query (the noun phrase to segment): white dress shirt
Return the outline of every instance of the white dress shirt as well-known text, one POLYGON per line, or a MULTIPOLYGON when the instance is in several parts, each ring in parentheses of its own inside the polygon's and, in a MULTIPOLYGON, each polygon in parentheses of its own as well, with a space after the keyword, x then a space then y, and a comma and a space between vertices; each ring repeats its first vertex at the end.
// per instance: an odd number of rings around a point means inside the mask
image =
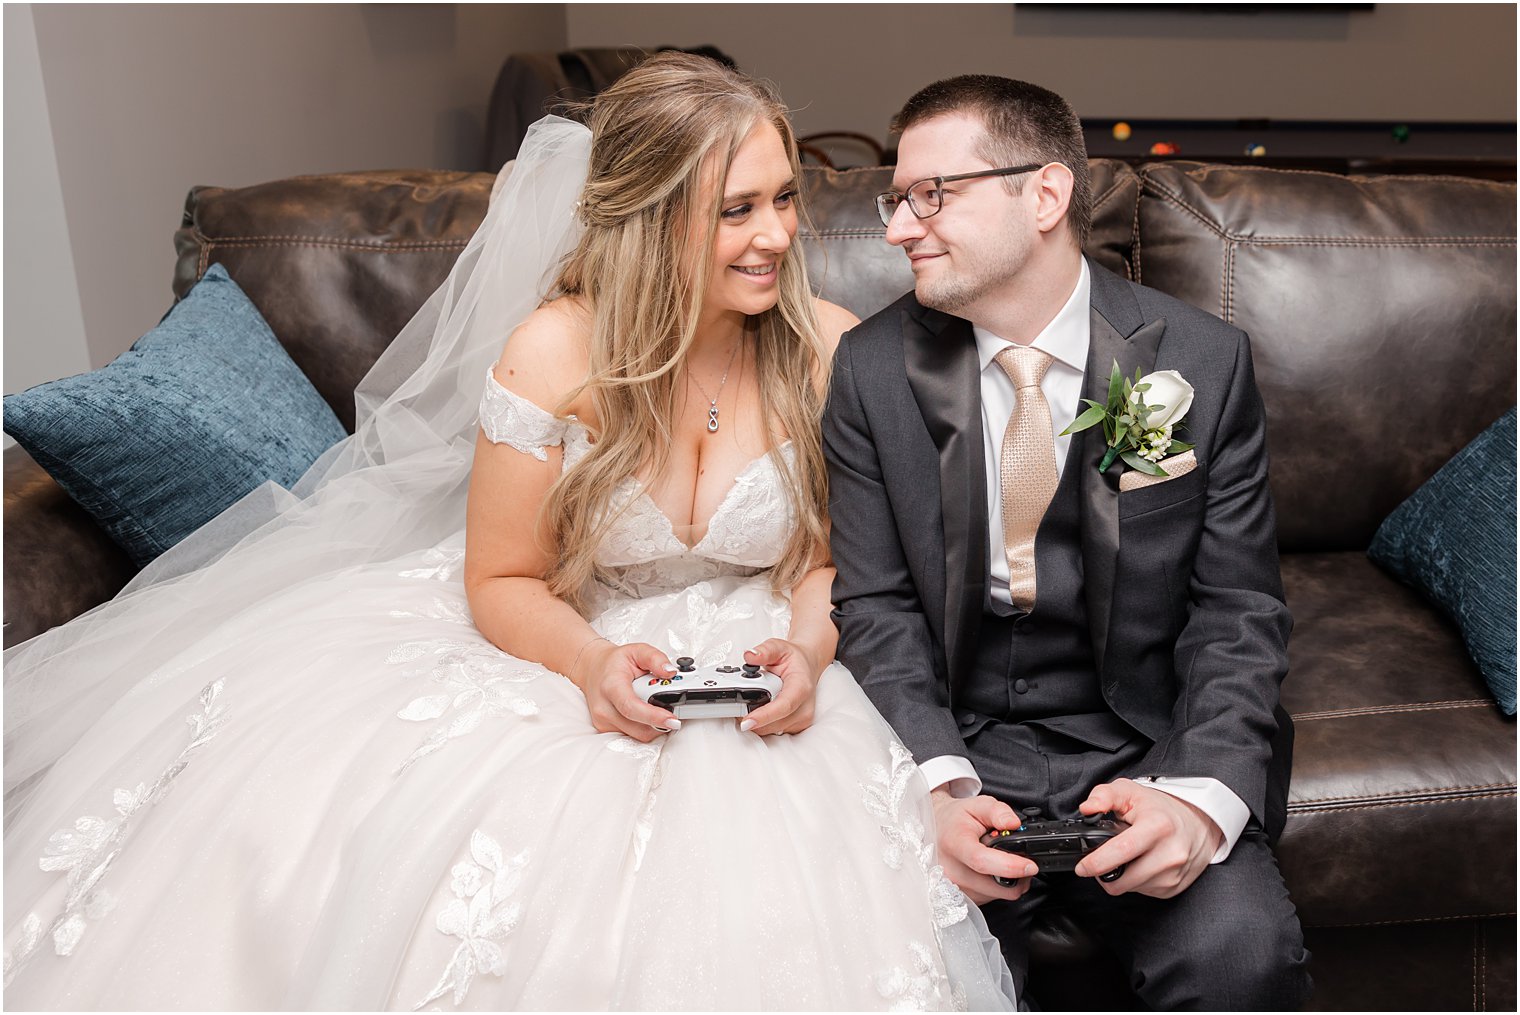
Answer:
MULTIPOLYGON (((1013 382, 993 358, 1010 342, 982 328, 972 326, 981 367, 980 388, 985 470, 987 485, 989 591, 996 613, 1013 613, 1001 515, 1000 464, 1003 437, 1017 400, 1013 382)), ((1084 257, 1075 289, 1056 316, 1029 344, 1053 358, 1040 386, 1050 408, 1057 475, 1061 477, 1072 437, 1059 435, 1079 413, 1090 335, 1090 272, 1084 257)), ((1170 777, 1150 776, 1136 781, 1195 805, 1223 831, 1225 840, 1210 862, 1215 864, 1227 858, 1249 818, 1249 810, 1239 797, 1216 779, 1205 777, 1170 777)), ((947 785, 953 797, 969 797, 980 793, 982 783, 968 759, 955 755, 944 755, 924 761, 919 767, 931 788, 947 785)))

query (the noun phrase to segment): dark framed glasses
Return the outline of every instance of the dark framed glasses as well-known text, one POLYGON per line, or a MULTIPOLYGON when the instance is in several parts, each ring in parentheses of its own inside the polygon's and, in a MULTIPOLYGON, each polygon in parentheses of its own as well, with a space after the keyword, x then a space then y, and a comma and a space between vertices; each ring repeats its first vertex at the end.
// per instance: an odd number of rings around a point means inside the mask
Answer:
POLYGON ((906 202, 913 215, 920 219, 925 219, 938 213, 942 207, 942 188, 945 183, 986 177, 1009 176, 1041 169, 1046 164, 1040 163, 945 176, 937 176, 914 182, 902 195, 892 190, 877 195, 874 200, 883 225, 889 225, 892 217, 900 204, 906 202))

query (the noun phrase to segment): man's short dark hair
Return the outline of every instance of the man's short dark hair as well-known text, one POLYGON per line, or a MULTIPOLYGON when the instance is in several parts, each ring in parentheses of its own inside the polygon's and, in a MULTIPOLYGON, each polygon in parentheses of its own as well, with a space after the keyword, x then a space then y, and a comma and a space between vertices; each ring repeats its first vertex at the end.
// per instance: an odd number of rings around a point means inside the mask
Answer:
MULTIPOLYGON (((1088 161, 1081 122, 1070 105, 1058 94, 1029 83, 991 75, 964 75, 935 82, 910 97, 891 123, 892 132, 899 133, 918 123, 946 114, 965 113, 979 117, 985 130, 975 154, 995 167, 1057 162, 1069 167, 1075 180, 1066 219, 1080 247, 1085 245, 1091 228, 1092 200, 1088 161)), ((1021 192, 1024 176, 1007 178, 1013 193, 1021 192)), ((958 167, 946 167, 951 172, 966 171, 958 167)))

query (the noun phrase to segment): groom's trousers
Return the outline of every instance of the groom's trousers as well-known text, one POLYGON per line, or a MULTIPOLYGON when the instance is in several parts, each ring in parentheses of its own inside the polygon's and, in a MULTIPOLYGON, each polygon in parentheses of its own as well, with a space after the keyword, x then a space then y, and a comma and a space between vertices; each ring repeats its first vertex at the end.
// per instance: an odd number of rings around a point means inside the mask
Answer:
MULTIPOLYGON (((1297 916, 1264 833, 1252 821, 1225 862, 1209 866, 1188 889, 1168 901, 1134 894, 1109 896, 1095 879, 1060 873, 1037 877, 1028 893, 1018 901, 995 901, 981 907, 1022 992, 1027 981, 1028 931, 1035 912, 1063 913, 1103 941, 1127 969, 1132 988, 1152 1010, 1297 1010, 1307 1001, 1310 989, 1306 953, 1297 916)), ((1132 770, 1149 745, 1140 737, 1110 752, 1032 724, 989 722, 968 741, 972 761, 984 778, 984 791, 1020 809, 1038 805, 1047 816, 1070 816, 1093 785, 1121 776, 1142 774, 1132 770)))

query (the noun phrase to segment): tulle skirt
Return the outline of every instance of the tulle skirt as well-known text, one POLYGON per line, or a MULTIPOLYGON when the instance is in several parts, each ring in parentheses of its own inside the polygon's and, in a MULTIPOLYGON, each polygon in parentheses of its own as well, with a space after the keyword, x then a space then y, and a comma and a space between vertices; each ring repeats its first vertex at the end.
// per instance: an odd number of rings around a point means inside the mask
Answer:
MULTIPOLYGON (((820 680, 815 725, 801 734, 763 738, 740 732, 734 719, 698 719, 648 745, 591 728, 583 697, 564 677, 495 649, 472 625, 460 580, 461 539, 426 552, 305 581, 208 630, 127 693, 51 768, 5 836, 6 1006, 13 1009, 924 1009, 1008 1007, 1012 988, 978 913, 937 869, 928 795, 912 761, 851 678, 837 663, 820 680)), ((759 578, 727 577, 635 600, 608 599, 594 624, 619 641, 632 629, 664 650, 718 662, 787 629, 788 604, 759 578)))

